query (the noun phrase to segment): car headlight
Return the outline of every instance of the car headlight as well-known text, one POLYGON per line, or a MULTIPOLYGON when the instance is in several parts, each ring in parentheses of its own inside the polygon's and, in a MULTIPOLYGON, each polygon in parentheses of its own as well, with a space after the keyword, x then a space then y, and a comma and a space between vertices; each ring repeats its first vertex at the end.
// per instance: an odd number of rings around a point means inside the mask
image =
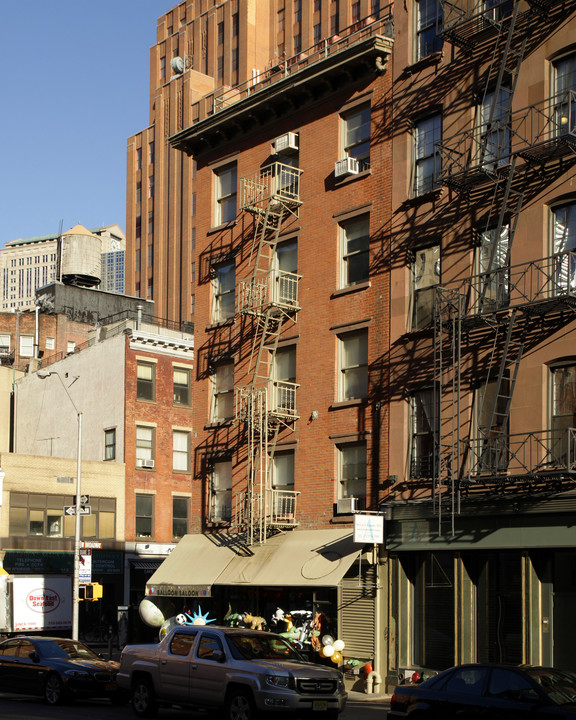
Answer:
POLYGON ((89 672, 80 670, 75 669, 71 669, 64 672, 64 676, 70 679, 85 679, 91 676, 89 672))
POLYGON ((345 692, 345 684, 344 679, 342 675, 341 674, 338 678, 338 685, 337 683, 338 691, 341 692, 345 692))
POLYGON ((290 677, 285 676, 266 675, 266 683, 274 687, 283 688, 289 688, 291 684, 290 681, 290 677))

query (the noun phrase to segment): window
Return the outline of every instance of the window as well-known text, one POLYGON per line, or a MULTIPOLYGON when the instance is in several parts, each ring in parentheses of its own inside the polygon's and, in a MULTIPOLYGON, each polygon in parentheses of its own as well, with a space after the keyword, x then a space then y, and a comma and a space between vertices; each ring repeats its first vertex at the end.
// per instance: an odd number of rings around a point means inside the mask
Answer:
POLYGON ((236 217, 237 185, 237 168, 236 163, 215 170, 215 194, 216 198, 215 217, 215 224, 218 225, 233 221, 236 217))
POLYGON ((437 399, 432 389, 424 389, 413 393, 411 400, 411 453, 410 478, 429 478, 433 476, 435 463, 435 437, 438 426, 438 414, 437 399))
POLYGON ((554 271, 554 294, 559 294, 569 292, 573 293, 576 289, 576 202, 552 209, 553 229, 553 249, 555 266, 554 271))
POLYGON ((141 171, 142 167, 142 149, 140 146, 136 151, 136 169, 141 171))
POLYGON ((429 247, 417 249, 412 267, 413 283, 412 281, 413 293, 412 322, 411 326, 412 330, 418 330, 432 325, 434 320, 434 295, 436 286, 440 283, 440 245, 433 245, 429 247))
POLYGON ((144 495, 136 494, 135 524, 135 533, 136 537, 144 537, 149 538, 153 537, 154 511, 154 495, 144 495))
POLYGON ((226 461, 218 461, 214 463, 211 475, 210 514, 210 520, 214 522, 225 521, 229 521, 231 517, 232 487, 232 462, 228 460, 226 461))
POLYGON ((160 57, 160 78, 163 79, 166 77, 166 58, 167 57, 164 56, 160 57))
POLYGON ((507 306, 509 302, 510 267, 509 256, 509 225, 503 225, 498 234, 497 229, 487 230, 479 234, 479 243, 477 251, 478 263, 478 275, 476 293, 478 303, 477 312, 491 312, 507 306))
POLYGON ((275 263, 277 268, 276 285, 274 290, 275 294, 275 300, 282 304, 294 305, 297 303, 298 295, 297 256, 297 240, 280 243, 277 245, 276 250, 275 263))
POLYGON ((360 170, 370 168, 370 154, 371 112, 369 105, 364 105, 359 108, 353 110, 342 115, 343 124, 344 156, 358 159, 360 170))
POLYGON ((156 368, 154 363, 141 362, 137 361, 137 399, 140 400, 155 402, 155 372, 156 368))
POLYGON ((319 23, 314 25, 313 30, 313 41, 314 45, 318 45, 321 41, 322 37, 321 30, 321 24, 319 23))
POLYGON ((136 457, 137 465, 142 465, 138 461, 154 460, 155 448, 155 428, 151 426, 136 426, 136 457))
POLYGON ((438 179, 440 171, 440 155, 437 143, 441 142, 442 124, 441 115, 437 114, 416 122, 414 131, 415 143, 414 195, 418 196, 431 191, 439 187, 438 179))
POLYGON ((471 467, 474 472, 487 473, 495 473, 506 469, 508 461, 509 436, 508 431, 507 403, 510 396, 510 382, 508 374, 502 377, 500 388, 497 380, 490 380, 477 389, 474 400, 474 414, 477 437, 471 467))
POLYGON ((416 6, 417 38, 417 48, 416 59, 420 60, 434 53, 439 52, 442 48, 442 39, 438 36, 437 31, 440 30, 442 21, 442 4, 435 0, 417 0, 416 6))
POLYGON ((342 262, 341 275, 341 283, 342 287, 350 286, 367 281, 369 277, 369 215, 362 216, 345 222, 340 225, 341 251, 342 262))
POLYGON ((149 164, 153 164, 155 160, 155 141, 153 140, 149 142, 148 147, 148 160, 149 164))
POLYGON ((366 330, 348 333, 339 337, 339 387, 338 399, 344 401, 366 397, 368 390, 368 334, 366 330))
POLYGON ((551 452, 548 460, 551 466, 566 466, 569 460, 573 462, 576 457, 576 434, 570 432, 570 428, 576 428, 576 363, 563 366, 551 368, 552 381, 551 424, 552 437, 551 442, 551 452))
POLYGON ((501 21, 512 14, 513 6, 513 0, 485 0, 485 8, 484 12, 486 17, 497 22, 501 21))
POLYGON ((511 150, 510 110, 511 96, 509 88, 503 86, 497 93, 493 91, 486 94, 479 108, 480 130, 480 162, 483 168, 490 170, 509 163, 511 150))
POLYGON ((76 343, 73 341, 68 341, 67 344, 67 353, 70 354, 74 353, 76 348, 76 343))
POLYGON ((360 4, 359 0, 356 0, 356 1, 352 3, 352 9, 351 7, 352 13, 351 12, 352 17, 352 23, 357 23, 360 19, 361 11, 360 4))
POLYGON ((553 84, 556 97, 556 122, 557 134, 563 134, 567 132, 573 132, 576 128, 576 97, 574 93, 576 90, 576 54, 570 54, 556 61, 553 66, 553 84))
POLYGON ((273 395, 270 409, 278 414, 291 416, 295 414, 296 402, 296 346, 282 347, 276 351, 272 370, 273 374, 273 395))
POLYGON ((191 403, 191 385, 190 381, 191 375, 189 369, 175 367, 173 370, 173 390, 174 404, 188 407, 191 403))
POLYGON ((154 195, 154 175, 150 175, 148 179, 148 197, 153 199, 154 195))
POLYGON ((190 468, 190 431, 173 430, 173 471, 188 472, 190 468))
POLYGON ((272 488, 275 490, 285 490, 294 491, 294 478, 295 456, 294 451, 276 452, 272 459, 272 488))
POLYGON ((20 335, 20 357, 33 357, 34 353, 34 337, 31 335, 20 335))
POLYGON ((213 322, 223 322, 234 317, 235 309, 235 265, 232 263, 220 264, 214 268, 213 293, 213 322))
POLYGON ((175 540, 179 539, 188 533, 189 527, 189 508, 190 502, 188 498, 182 497, 173 497, 172 504, 173 508, 172 513, 172 535, 175 540))
POLYGON ((488 695, 500 698, 508 701, 521 702, 525 703, 529 700, 535 701, 539 701, 539 696, 537 692, 531 685, 529 681, 513 670, 498 668, 493 668, 490 678, 488 690, 488 695))
MULTIPOLYGON (((1 333, 0 336, 0 355, 6 355, 10 353, 11 339, 10 334, 1 333)), ((54 349, 52 348, 48 348, 48 338, 46 344, 46 349, 54 349)))
POLYGON ((205 660, 210 660, 215 662, 219 662, 223 652, 222 644, 220 638, 203 633, 201 636, 198 646, 197 653, 198 658, 205 660))
POLYGON ((116 428, 105 429, 105 447, 104 460, 114 460, 116 457, 116 428))
POLYGON ((365 442, 356 443, 343 445, 338 448, 338 476, 339 482, 338 497, 343 498, 354 497, 359 499, 358 508, 365 508, 366 492, 367 470, 367 451, 365 442))
POLYGON ((214 374, 212 377, 212 403, 211 422, 224 422, 232 419, 234 415, 234 366, 233 362, 227 362, 216 366, 214 374))
POLYGON ((224 41, 224 23, 225 22, 221 21, 217 23, 217 43, 219 46, 223 45, 224 41))

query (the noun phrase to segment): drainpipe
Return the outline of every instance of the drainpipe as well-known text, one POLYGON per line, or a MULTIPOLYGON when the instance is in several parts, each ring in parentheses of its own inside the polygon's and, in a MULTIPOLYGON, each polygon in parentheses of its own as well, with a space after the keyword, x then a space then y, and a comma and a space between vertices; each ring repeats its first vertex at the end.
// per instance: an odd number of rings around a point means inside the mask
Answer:
POLYGON ((35 307, 35 328, 34 351, 34 355, 35 359, 39 360, 39 307, 37 304, 35 307))
POLYGON ((377 567, 375 597, 375 632, 374 655, 374 669, 366 676, 366 694, 377 693, 382 681, 381 676, 378 670, 380 666, 381 640, 381 611, 380 604, 381 600, 380 583, 379 546, 375 543, 373 547, 373 561, 375 561, 377 567))

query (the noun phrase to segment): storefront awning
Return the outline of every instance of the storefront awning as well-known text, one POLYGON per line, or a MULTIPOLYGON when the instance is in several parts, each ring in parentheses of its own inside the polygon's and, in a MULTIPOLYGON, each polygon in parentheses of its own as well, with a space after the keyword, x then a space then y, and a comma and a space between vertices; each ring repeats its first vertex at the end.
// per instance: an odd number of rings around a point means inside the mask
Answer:
POLYGON ((362 546, 354 542, 351 530, 330 530, 295 531, 268 539, 264 545, 251 547, 251 555, 242 557, 238 556, 234 557, 215 581, 214 585, 248 585, 264 587, 293 586, 336 587, 360 553, 362 546))
POLYGON ((200 534, 185 535, 146 583, 146 594, 171 597, 211 597, 211 588, 215 580, 228 564, 234 556, 234 551, 228 547, 219 543, 217 538, 200 534))

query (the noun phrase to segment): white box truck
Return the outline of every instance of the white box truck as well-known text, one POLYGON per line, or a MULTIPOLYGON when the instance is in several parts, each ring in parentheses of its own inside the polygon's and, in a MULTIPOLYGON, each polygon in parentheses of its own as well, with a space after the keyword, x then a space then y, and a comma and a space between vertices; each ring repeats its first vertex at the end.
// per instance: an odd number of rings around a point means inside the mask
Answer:
POLYGON ((65 575, 20 575, 0 574, 0 633, 6 635, 13 633, 44 632, 68 630, 72 624, 72 577, 65 575))

